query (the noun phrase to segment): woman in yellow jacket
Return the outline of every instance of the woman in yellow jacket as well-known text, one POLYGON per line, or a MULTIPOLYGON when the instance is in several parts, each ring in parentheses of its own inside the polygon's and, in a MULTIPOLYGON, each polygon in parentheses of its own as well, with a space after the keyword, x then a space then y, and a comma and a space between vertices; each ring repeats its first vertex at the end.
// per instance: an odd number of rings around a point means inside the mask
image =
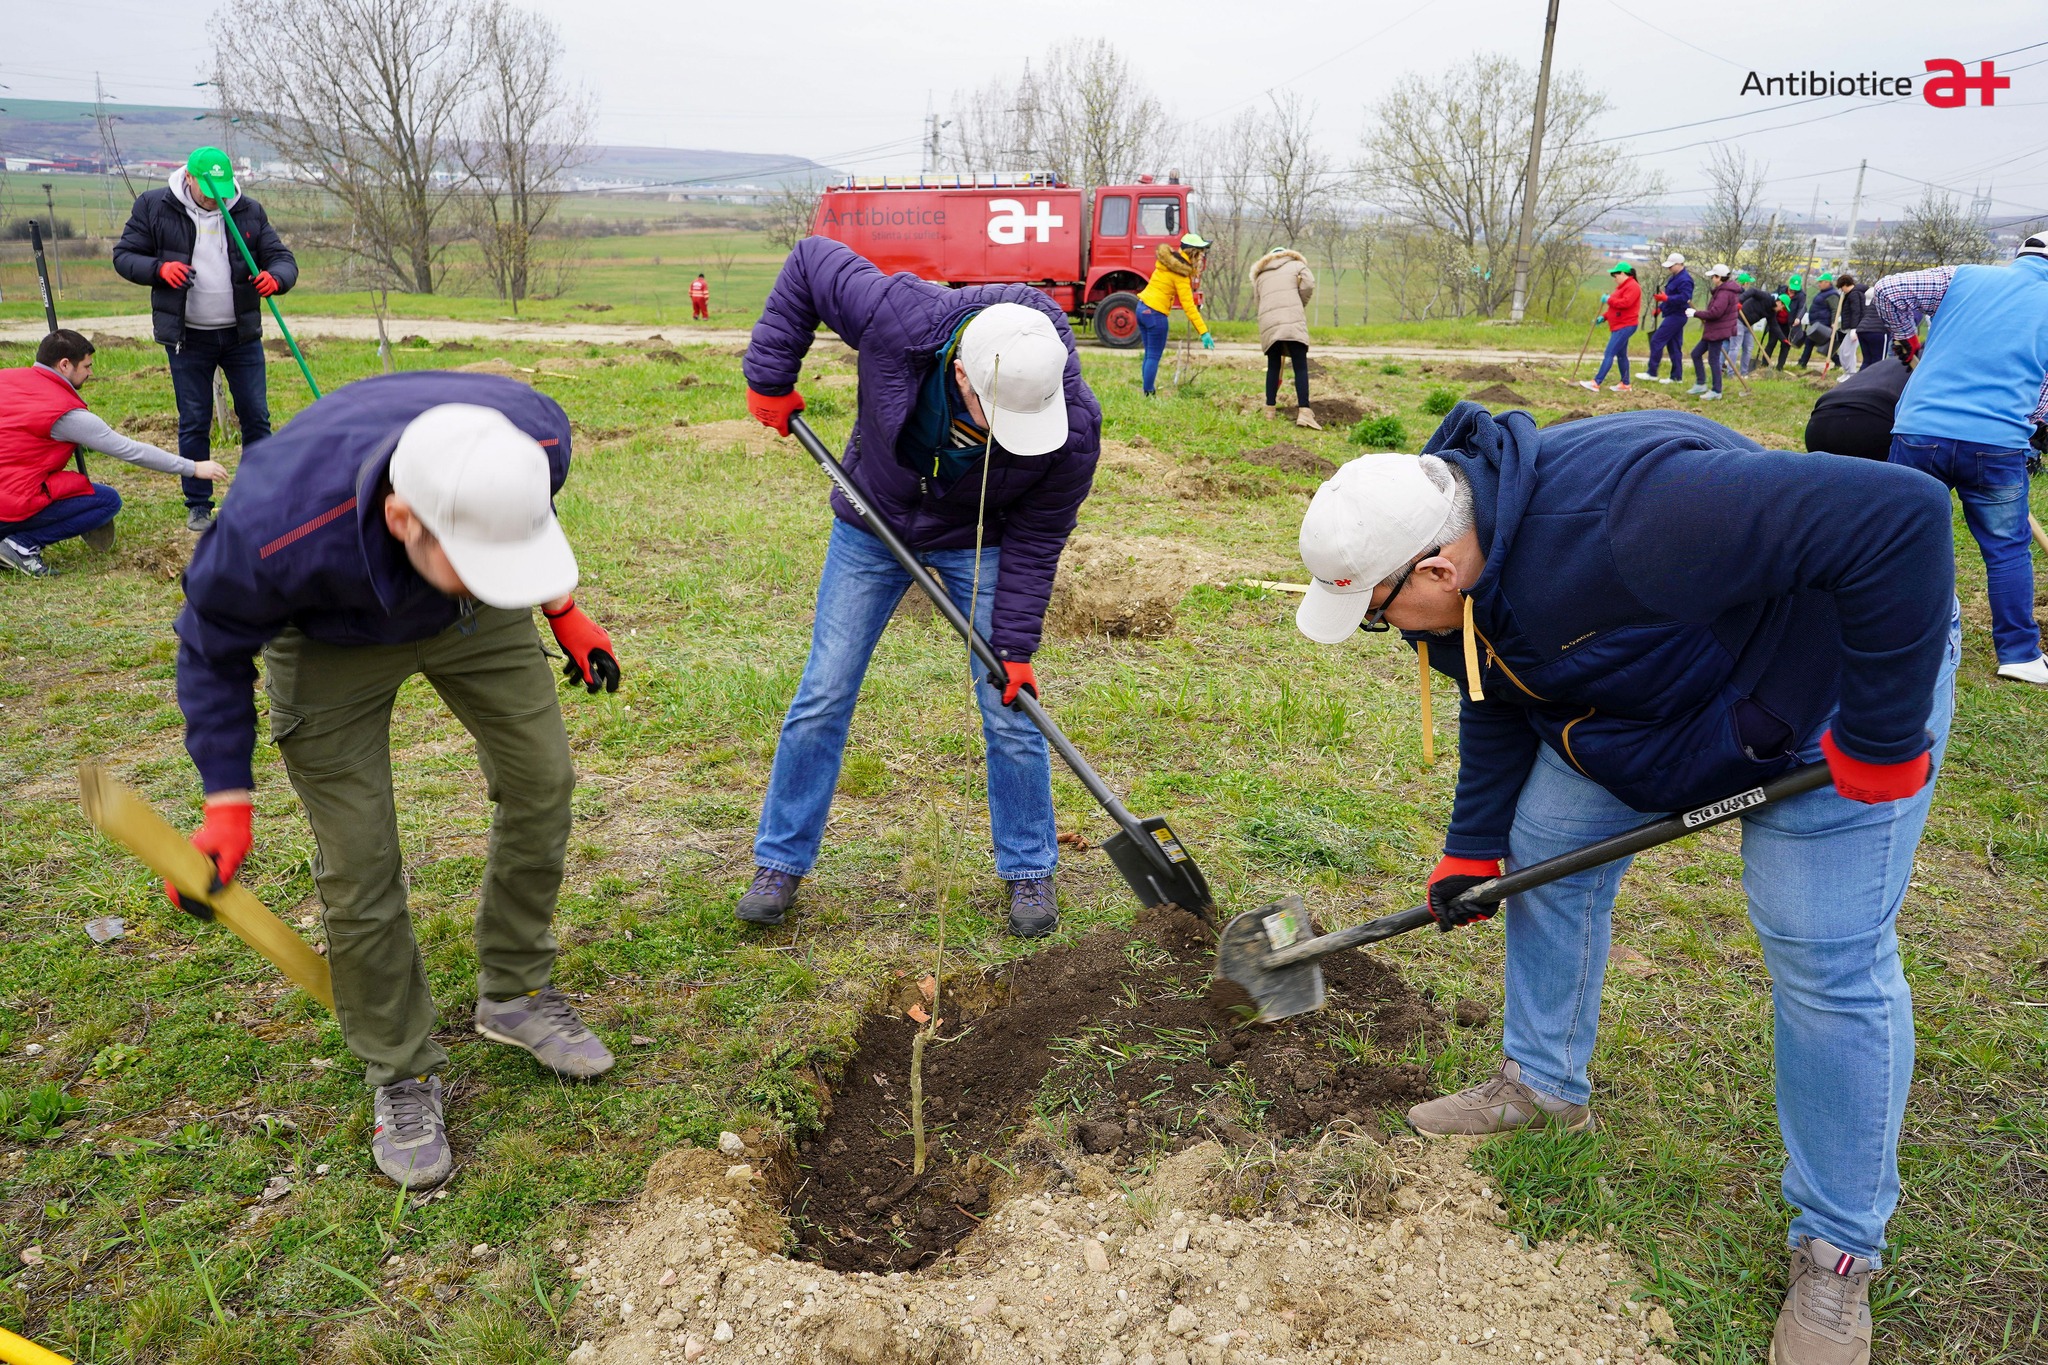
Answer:
POLYGON ((1142 380, 1144 394, 1152 397, 1160 362, 1167 343, 1170 311, 1178 302, 1207 350, 1214 348, 1214 339, 1196 303, 1194 283, 1199 275, 1210 243, 1195 233, 1182 235, 1177 246, 1162 244, 1157 248, 1155 269, 1139 297, 1137 311, 1139 329, 1143 345, 1142 380))

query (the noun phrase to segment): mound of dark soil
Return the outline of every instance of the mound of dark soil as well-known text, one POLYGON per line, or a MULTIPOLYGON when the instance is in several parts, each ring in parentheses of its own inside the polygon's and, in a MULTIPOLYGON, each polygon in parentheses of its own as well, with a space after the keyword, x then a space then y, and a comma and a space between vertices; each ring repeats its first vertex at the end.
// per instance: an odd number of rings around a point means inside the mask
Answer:
POLYGON ((1497 363, 1464 365, 1448 372, 1452 378, 1468 382, 1491 381, 1507 382, 1515 380, 1516 376, 1507 366, 1497 363))
POLYGON ((441 352, 474 352, 479 348, 474 344, 458 340, 449 340, 438 343, 434 349, 441 352))
POLYGON ((129 349, 139 349, 145 344, 139 339, 111 333, 96 332, 89 338, 96 350, 129 349))
POLYGON ((1595 415, 1592 411, 1581 408, 1564 411, 1546 425, 1551 426, 1564 424, 1568 422, 1589 418, 1595 415))
POLYGON ((1388 410, 1381 404, 1340 394, 1326 395, 1314 397, 1311 407, 1319 421, 1326 427, 1344 427, 1372 417, 1384 415, 1388 410))
POLYGON ((1468 395, 1470 399, 1484 403, 1518 407, 1527 407, 1530 401, 1505 383, 1497 382, 1488 387, 1474 392, 1468 395))
POLYGON ((1303 1137, 1338 1119, 1377 1129, 1381 1110, 1408 1105, 1435 1093, 1425 1066, 1359 1058, 1359 1040, 1384 1058, 1443 1036, 1443 1018, 1382 961, 1354 952, 1324 961, 1330 1003, 1324 1012, 1271 1027, 1245 1027, 1245 994, 1231 983, 1212 984, 1213 945, 1200 922, 1178 911, 1147 911, 1132 935, 1107 931, 1013 962, 996 975, 947 982, 937 1010, 944 1025, 925 1053, 923 1084, 931 1157, 923 1177, 912 1178, 908 1064, 917 1024, 899 1011, 873 1017, 861 1028, 823 1131, 801 1145, 789 1213, 806 1257, 840 1270, 911 1269, 927 1263, 971 1232, 989 1205, 991 1187, 1027 1162, 1058 1162, 1045 1143, 1017 1142, 1035 1116, 1068 1123, 1082 1148, 1132 1162, 1213 1136, 1230 1143, 1303 1137))
POLYGON ((1290 442, 1280 442, 1268 446, 1238 451, 1238 458, 1247 462, 1292 473, 1326 477, 1335 471, 1336 466, 1328 459, 1300 445, 1290 442))

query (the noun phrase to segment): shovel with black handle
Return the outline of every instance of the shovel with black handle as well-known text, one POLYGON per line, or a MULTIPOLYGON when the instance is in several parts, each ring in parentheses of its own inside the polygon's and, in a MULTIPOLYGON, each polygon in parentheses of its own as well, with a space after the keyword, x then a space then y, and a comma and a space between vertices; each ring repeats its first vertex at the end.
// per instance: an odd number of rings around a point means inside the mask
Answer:
MULTIPOLYGON (((1320 1009, 1326 996, 1319 958, 1386 939, 1438 922, 1427 904, 1328 934, 1313 937, 1301 897, 1294 896, 1233 918, 1220 936, 1217 974, 1242 986, 1259 1007, 1258 1022, 1269 1022, 1320 1009)), ((1496 908, 1509 897, 1731 820, 1753 810, 1826 786, 1831 778, 1825 762, 1804 765, 1754 788, 1692 810, 1658 819, 1632 830, 1480 883, 1459 896, 1456 903, 1468 909, 1496 908)))
MULTIPOLYGON (((1171 904, 1197 915, 1213 927, 1216 921, 1213 895, 1196 862, 1162 817, 1136 818, 1075 748, 1031 692, 1020 690, 1015 703, 1120 828, 1103 846, 1143 906, 1171 904)), ((943 588, 871 506, 845 470, 800 415, 790 417, 789 430, 837 486, 872 535, 880 540, 963 640, 993 685, 1001 689, 1006 679, 1001 659, 952 601, 943 588)))

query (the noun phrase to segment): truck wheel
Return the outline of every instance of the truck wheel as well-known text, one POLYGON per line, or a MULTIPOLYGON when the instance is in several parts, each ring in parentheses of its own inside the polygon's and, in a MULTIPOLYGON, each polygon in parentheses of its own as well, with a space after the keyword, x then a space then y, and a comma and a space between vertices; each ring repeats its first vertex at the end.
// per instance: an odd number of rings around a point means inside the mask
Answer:
POLYGON ((1093 325, 1096 337, 1104 345, 1115 348, 1126 349, 1140 344, 1137 309, 1139 300, 1136 295, 1126 292, 1117 292, 1106 297, 1096 307, 1093 318, 1093 325))

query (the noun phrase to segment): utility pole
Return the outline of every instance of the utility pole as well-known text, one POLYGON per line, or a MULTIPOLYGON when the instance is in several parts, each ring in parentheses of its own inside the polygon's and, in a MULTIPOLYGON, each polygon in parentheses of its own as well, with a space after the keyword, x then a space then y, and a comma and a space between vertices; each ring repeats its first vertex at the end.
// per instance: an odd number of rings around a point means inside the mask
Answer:
MULTIPOLYGON (((1848 231, 1845 237, 1842 270, 1847 271, 1852 269, 1854 239, 1857 228, 1867 159, 1859 163, 1859 175, 1853 199, 1848 231)), ((1842 298, 1837 297, 1830 326, 1829 342, 1823 357, 1822 376, 1827 374, 1836 357, 1841 317, 1843 310, 1842 298)))
POLYGON ((49 214, 51 246, 51 259, 55 266, 55 288, 61 297, 63 288, 63 282, 61 260, 61 249, 58 242, 58 234, 54 211, 53 186, 51 182, 40 182, 44 191, 49 214))
POLYGON ((1547 108, 1547 99, 1559 5, 1559 0, 1549 0, 1532 126, 1532 132, 1517 239, 1510 321, 1520 323, 1524 316, 1528 291, 1534 223, 1540 178, 1540 161, 1547 108))

